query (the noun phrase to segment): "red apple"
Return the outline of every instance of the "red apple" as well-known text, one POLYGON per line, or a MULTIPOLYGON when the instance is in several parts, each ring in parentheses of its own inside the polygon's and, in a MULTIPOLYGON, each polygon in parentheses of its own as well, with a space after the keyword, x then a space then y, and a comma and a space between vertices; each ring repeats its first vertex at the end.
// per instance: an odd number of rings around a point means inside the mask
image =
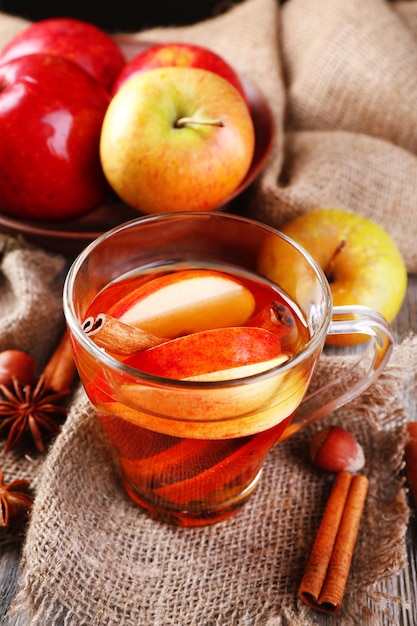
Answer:
POLYGON ((254 312, 255 304, 253 295, 240 281, 220 272, 212 270, 184 270, 157 277, 133 290, 110 309, 109 314, 120 319, 125 323, 134 325, 156 336, 173 338, 185 334, 219 327, 243 325, 254 312))
POLYGON ((254 124, 249 110, 242 96, 233 85, 217 74, 196 67, 163 67, 141 73, 129 79, 111 100, 103 122, 100 144, 101 161, 105 175, 115 192, 126 204, 146 214, 185 210, 204 211, 217 209, 225 203, 245 178, 253 159, 255 140, 254 124))
POLYGON ((129 61, 127 63, 118 76, 113 86, 112 95, 114 95, 128 79, 137 74, 160 67, 175 66, 195 67, 211 71, 221 76, 233 84, 246 100, 246 95, 241 81, 237 73, 232 66, 219 55, 211 50, 205 47, 188 43, 173 42, 153 45, 139 53, 129 61))
POLYGON ((208 381, 218 381, 239 378, 267 370, 287 360, 288 356, 282 353, 280 338, 270 332, 258 327, 238 327, 218 328, 197 332, 174 339, 137 353, 127 359, 125 363, 138 369, 157 376, 181 380, 208 381))
POLYGON ((123 53, 110 35, 98 27, 88 22, 72 18, 55 17, 41 20, 33 23, 15 35, 0 51, 0 63, 4 63, 16 58, 29 54, 38 53, 52 54, 66 57, 79 65, 96 79, 106 90, 110 90, 116 78, 126 63, 123 53))
POLYGON ((101 168, 99 156, 99 143, 102 121, 108 105, 109 97, 106 91, 84 70, 64 57, 41 54, 35 54, 15 59, 0 66, 0 211, 12 216, 29 220, 60 221, 79 216, 90 211, 106 199, 109 189, 101 168))

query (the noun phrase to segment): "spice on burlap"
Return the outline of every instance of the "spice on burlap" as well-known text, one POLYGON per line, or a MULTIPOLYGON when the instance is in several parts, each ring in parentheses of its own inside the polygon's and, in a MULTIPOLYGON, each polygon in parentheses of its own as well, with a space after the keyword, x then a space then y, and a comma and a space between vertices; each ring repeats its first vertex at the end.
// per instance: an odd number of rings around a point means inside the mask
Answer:
MULTIPOLYGON (((59 255, 53 255, 27 243, 22 239, 0 234, 0 350, 17 349, 26 351, 33 357, 37 365, 39 375, 54 349, 65 327, 62 306, 62 274, 65 268, 65 259, 59 255)), ((0 444, 0 469, 3 473, 5 481, 9 482, 16 479, 29 480, 31 485, 35 485, 38 470, 43 460, 35 455, 24 456, 20 450, 14 450, 4 453, 5 438, 0 444)), ((0 533, 0 545, 22 541, 22 536, 8 529, 0 533)))
POLYGON ((30 438, 35 445, 37 452, 47 452, 48 442, 45 438, 50 438, 58 433, 67 413, 67 407, 72 383, 76 373, 75 362, 68 332, 66 328, 58 344, 38 379, 30 383, 22 383, 18 377, 13 377, 11 388, 0 384, 0 433, 7 432, 7 437, 4 452, 6 453, 14 447, 22 444, 22 439, 30 438))
POLYGON ((317 610, 329 613, 336 613, 340 611, 342 605, 344 592, 348 578, 368 489, 369 481, 367 477, 359 474, 355 475, 346 471, 339 471, 336 476, 313 546, 298 592, 300 598, 306 604, 317 610))
POLYGON ((8 528, 15 525, 18 527, 28 520, 33 501, 33 494, 31 490, 29 481, 25 479, 17 479, 5 484, 3 474, 0 469, 0 527, 4 528, 8 528))

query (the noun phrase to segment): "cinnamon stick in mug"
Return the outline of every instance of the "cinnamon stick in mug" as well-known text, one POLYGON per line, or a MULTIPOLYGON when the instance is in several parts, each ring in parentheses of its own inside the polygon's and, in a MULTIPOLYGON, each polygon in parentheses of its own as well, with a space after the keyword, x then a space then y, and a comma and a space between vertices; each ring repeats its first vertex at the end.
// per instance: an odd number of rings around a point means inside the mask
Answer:
POLYGON ((326 507, 298 593, 301 600, 307 605, 317 610, 328 613, 336 613, 340 610, 353 555, 369 484, 367 477, 360 475, 353 475, 349 472, 343 471, 338 473, 326 507))
POLYGON ((155 336, 139 328, 129 324, 126 324, 107 314, 101 313, 95 317, 90 317, 85 320, 82 327, 85 333, 94 340, 98 346, 115 354, 124 355, 130 355, 137 351, 144 350, 159 344, 167 340, 155 336))

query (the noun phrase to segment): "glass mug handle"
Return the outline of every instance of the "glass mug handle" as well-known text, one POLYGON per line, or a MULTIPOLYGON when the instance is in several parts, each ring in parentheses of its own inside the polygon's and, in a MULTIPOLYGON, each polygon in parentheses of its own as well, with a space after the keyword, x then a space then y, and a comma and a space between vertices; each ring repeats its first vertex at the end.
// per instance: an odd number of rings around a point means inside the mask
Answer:
POLYGON ((357 397, 373 383, 382 371, 389 359, 394 345, 394 338, 390 325, 384 317, 376 311, 368 307, 356 305, 333 306, 332 318, 327 335, 356 334, 368 335, 370 339, 365 350, 359 353, 359 358, 354 358, 356 353, 352 353, 352 361, 344 367, 336 379, 305 396, 288 427, 281 437, 280 442, 298 431, 346 404, 357 397))

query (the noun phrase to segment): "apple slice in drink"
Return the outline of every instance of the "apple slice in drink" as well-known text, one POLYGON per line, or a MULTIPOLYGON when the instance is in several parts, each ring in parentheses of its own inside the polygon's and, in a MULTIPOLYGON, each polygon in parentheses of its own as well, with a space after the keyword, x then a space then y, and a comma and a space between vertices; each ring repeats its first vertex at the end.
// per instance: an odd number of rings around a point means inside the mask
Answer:
POLYGON ((209 502, 211 492, 217 492, 221 483, 223 490, 228 491, 229 499, 241 491, 241 483, 238 479, 240 475, 256 474, 259 470, 267 451, 279 436, 275 432, 267 431, 257 436, 256 446, 251 439, 239 447, 233 439, 226 439, 217 443, 214 449, 212 441, 184 439, 157 455, 138 460, 121 457, 121 467, 133 483, 152 485, 156 494, 175 503, 184 505, 202 498, 209 502), (175 470, 179 465, 182 469, 182 478, 178 480, 175 470), (150 483, 151 477, 157 475, 161 484, 150 483))
POLYGON ((269 331, 256 327, 236 327, 218 328, 197 332, 176 338, 135 354, 125 360, 125 364, 132 366, 139 370, 161 377, 179 380, 210 381, 219 381, 239 378, 265 371, 286 360, 289 356, 282 354, 280 338, 269 331))
MULTIPOLYGON (((118 388, 118 400, 128 407, 134 407, 138 410, 128 418, 142 426, 171 435, 214 439, 240 436, 240 421, 243 415, 243 431, 248 427, 256 432, 259 426, 256 410, 266 407, 287 374, 278 374, 264 377, 249 384, 239 383, 238 379, 268 371, 286 361, 289 355, 282 353, 280 339, 265 329, 246 327, 228 327, 199 332, 177 338, 126 358, 125 364, 163 379, 160 384, 141 385, 138 380, 133 384, 120 384, 118 388), (194 384, 177 386, 175 382, 179 380, 194 384), (220 385, 224 381, 237 381, 233 384, 220 385)), ((278 423, 281 417, 274 415, 272 419, 278 423)), ((286 406, 282 419, 288 415, 286 406)))
MULTIPOLYGON (((182 476, 193 477, 219 463, 234 451, 235 445, 234 440, 219 441, 214 448, 212 440, 176 439, 176 443, 156 454, 133 459, 121 455, 121 465, 133 482, 150 483, 152 476, 158 475, 162 484, 172 484, 176 479, 175 468, 182 467, 182 476)), ((146 433, 146 429, 141 430, 146 433)), ((152 482, 156 486, 155 481, 152 482)))
POLYGON ((251 292, 238 280, 218 271, 197 269, 179 271, 157 277, 133 290, 110 309, 109 314, 125 323, 134 325, 156 336, 170 338, 209 329, 230 326, 238 326, 244 324, 252 314, 255 308, 255 301, 251 292))
POLYGON ((228 490, 228 495, 231 500, 241 489, 241 485, 238 480, 239 475, 248 475, 251 468, 254 476, 260 469, 267 450, 276 437, 268 431, 259 435, 256 447, 251 440, 214 465, 195 475, 176 482, 167 483, 155 489, 155 493, 177 504, 185 505, 204 497, 205 501, 209 501, 209 494, 219 488, 219 476, 222 476, 223 489, 228 490), (233 485, 236 480, 237 484, 233 485))

